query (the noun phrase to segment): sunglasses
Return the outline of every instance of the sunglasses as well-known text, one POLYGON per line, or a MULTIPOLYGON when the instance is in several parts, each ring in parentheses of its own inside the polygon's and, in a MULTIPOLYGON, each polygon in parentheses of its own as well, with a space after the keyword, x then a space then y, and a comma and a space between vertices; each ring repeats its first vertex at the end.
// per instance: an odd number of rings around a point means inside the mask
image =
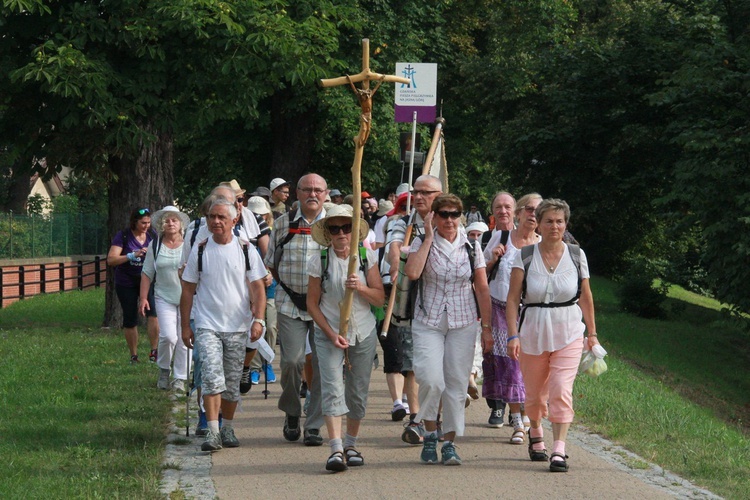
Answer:
POLYGON ((444 219, 448 219, 449 217, 453 219, 458 219, 462 215, 460 211, 450 211, 452 212, 440 210, 436 212, 438 216, 444 219))
POLYGON ((244 202, 245 198, 243 197, 237 197, 236 200, 236 202, 241 204, 242 203, 244 202))
POLYGON ((530 213, 534 213, 537 207, 529 206, 524 206, 523 208, 526 212, 530 213))
POLYGON ((150 214, 150 210, 147 208, 142 208, 144 209, 140 209, 137 211, 138 215, 142 215, 141 216, 150 214))
POLYGON ((343 234, 350 234, 352 231, 352 223, 340 225, 327 225, 328 229, 331 235, 336 235, 340 233, 338 232, 343 232, 343 234))

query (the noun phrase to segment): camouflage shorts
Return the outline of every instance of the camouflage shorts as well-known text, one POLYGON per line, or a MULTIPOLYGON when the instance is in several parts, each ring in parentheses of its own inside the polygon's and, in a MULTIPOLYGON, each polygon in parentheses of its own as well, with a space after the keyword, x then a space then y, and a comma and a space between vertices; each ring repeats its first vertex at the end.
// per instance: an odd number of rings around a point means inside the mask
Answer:
POLYGON ((240 396, 239 387, 245 353, 245 344, 248 332, 217 332, 208 329, 198 328, 195 334, 195 346, 200 362, 200 368, 202 380, 202 394, 221 394, 222 399, 229 401, 239 401, 240 396))
POLYGON ((402 367, 402 372, 406 372, 413 371, 413 344, 411 326, 398 326, 401 341, 402 367))

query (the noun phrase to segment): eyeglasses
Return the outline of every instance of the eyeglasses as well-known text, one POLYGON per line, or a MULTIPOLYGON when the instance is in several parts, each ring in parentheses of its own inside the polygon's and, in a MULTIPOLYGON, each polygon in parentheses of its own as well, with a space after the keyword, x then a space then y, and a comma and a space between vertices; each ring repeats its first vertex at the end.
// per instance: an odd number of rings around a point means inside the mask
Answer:
POLYGON ((534 213, 537 207, 531 206, 524 206, 523 209, 528 213, 534 213))
POLYGON ((419 195, 424 196, 428 196, 432 194, 438 193, 441 191, 435 190, 412 190, 411 193, 414 197, 419 195))
POLYGON ((309 187, 305 188, 298 188, 299 190, 300 191, 308 195, 314 193, 315 195, 319 195, 324 193, 325 191, 326 193, 326 189, 318 188, 312 188, 309 187))
POLYGON ((290 194, 289 190, 281 190, 279 191, 281 194, 288 195, 290 194))
POLYGON ((142 208, 144 209, 140 209, 137 211, 138 215, 142 215, 141 216, 150 214, 150 210, 147 208, 142 208))
POLYGON ((343 232, 343 234, 351 234, 353 225, 349 222, 348 224, 338 225, 327 225, 328 229, 331 235, 336 235, 340 233, 338 232, 343 232))
POLYGON ((462 215, 460 211, 450 211, 452 212, 440 210, 436 212, 438 216, 444 219, 448 219, 449 217, 453 219, 458 219, 462 215))

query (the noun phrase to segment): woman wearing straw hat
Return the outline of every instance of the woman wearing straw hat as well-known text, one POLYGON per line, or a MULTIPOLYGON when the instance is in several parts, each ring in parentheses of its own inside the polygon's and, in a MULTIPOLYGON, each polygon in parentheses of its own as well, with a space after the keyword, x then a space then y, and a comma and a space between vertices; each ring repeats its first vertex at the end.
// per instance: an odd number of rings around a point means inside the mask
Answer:
MULTIPOLYGON (((337 472, 346 470, 350 466, 362 466, 365 460, 355 446, 363 417, 364 418, 373 359, 377 343, 376 320, 370 306, 381 307, 384 302, 384 294, 375 252, 368 250, 360 254, 360 266, 356 273, 347 276, 351 238, 353 208, 348 205, 335 205, 327 212, 326 217, 315 222, 311 229, 312 239, 327 249, 320 254, 313 255, 308 262, 309 277, 307 303, 308 311, 316 324, 314 338, 317 351, 321 383, 322 408, 327 428, 331 453, 326 463, 326 470, 337 472), (347 336, 339 335, 340 305, 347 288, 355 291, 347 336), (342 415, 347 415, 346 434, 342 443, 342 415)), ((360 241, 367 233, 367 225, 360 224, 360 241)))
POLYGON ((157 384, 158 389, 166 390, 170 388, 170 369, 174 363, 172 389, 184 393, 188 374, 188 350, 181 338, 179 307, 181 288, 179 271, 183 263, 182 254, 183 234, 191 219, 174 206, 167 206, 152 215, 152 224, 158 235, 148 247, 143 266, 139 298, 139 311, 143 316, 150 308, 147 298, 152 281, 154 285, 154 304, 159 324, 159 334, 157 364, 161 370, 157 384))

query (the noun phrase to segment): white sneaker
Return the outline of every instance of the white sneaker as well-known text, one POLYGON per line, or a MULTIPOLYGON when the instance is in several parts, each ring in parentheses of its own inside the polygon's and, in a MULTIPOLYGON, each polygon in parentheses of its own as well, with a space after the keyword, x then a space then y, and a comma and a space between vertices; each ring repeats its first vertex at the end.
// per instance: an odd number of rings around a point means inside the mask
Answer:
POLYGON ((186 392, 185 385, 186 381, 181 379, 173 379, 171 386, 172 391, 180 393, 184 393, 186 392))

